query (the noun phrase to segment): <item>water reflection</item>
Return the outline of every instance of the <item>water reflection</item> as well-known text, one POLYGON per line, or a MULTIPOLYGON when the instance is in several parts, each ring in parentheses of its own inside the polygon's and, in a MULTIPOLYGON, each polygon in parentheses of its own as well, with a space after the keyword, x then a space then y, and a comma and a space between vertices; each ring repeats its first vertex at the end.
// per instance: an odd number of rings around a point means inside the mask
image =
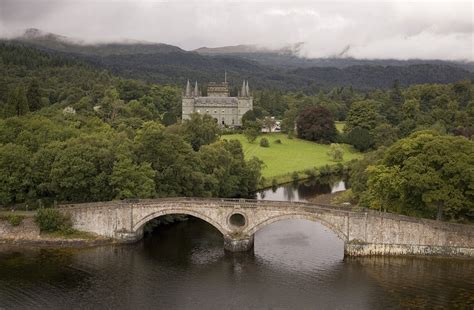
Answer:
POLYGON ((78 250, 20 250, 16 248, 0 248, 0 309, 63 309, 67 308, 108 309, 315 309, 448 308, 470 308, 474 307, 473 290, 474 261, 470 260, 445 260, 426 258, 373 258, 343 259, 343 242, 333 233, 317 223, 304 220, 288 220, 270 224, 256 233, 254 253, 227 254, 222 248, 223 238, 217 230, 202 220, 192 219, 163 227, 140 242, 131 245, 107 246, 78 250))
POLYGON ((327 194, 345 190, 346 188, 346 182, 340 177, 328 177, 324 178, 310 179, 294 183, 288 183, 276 187, 263 190, 257 193, 257 199, 262 200, 285 201, 306 202, 310 199, 322 194, 327 194))

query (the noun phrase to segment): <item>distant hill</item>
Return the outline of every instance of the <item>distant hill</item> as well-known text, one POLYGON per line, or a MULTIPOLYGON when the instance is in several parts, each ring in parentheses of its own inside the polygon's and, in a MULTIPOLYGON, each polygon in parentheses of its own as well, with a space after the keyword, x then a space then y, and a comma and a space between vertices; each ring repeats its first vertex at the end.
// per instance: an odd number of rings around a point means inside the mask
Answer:
POLYGON ((276 67, 292 69, 298 68, 321 67, 327 67, 344 68, 352 66, 361 66, 365 65, 378 66, 404 66, 424 64, 439 65, 448 65, 464 69, 474 73, 474 62, 431 60, 411 59, 407 60, 387 59, 358 59, 350 57, 346 57, 308 58, 299 56, 304 45, 305 44, 301 42, 296 44, 287 46, 280 49, 270 49, 253 45, 244 45, 228 46, 212 48, 203 47, 195 50, 194 51, 200 54, 210 56, 229 56, 240 57, 249 60, 255 61, 265 65, 276 67))
POLYGON ((185 51, 178 47, 166 44, 130 41, 123 43, 84 44, 82 41, 34 29, 29 29, 21 36, 12 40, 8 40, 7 44, 19 44, 37 48, 53 53, 87 62, 96 67, 109 70, 121 76, 154 82, 184 85, 187 79, 194 80, 204 83, 222 79, 224 71, 227 71, 228 80, 234 85, 239 85, 242 79, 249 79, 251 88, 265 88, 296 91, 301 90, 310 93, 315 93, 322 89, 326 89, 338 86, 352 86, 357 89, 364 90, 390 87, 396 79, 404 86, 416 83, 449 83, 464 79, 474 79, 474 73, 467 70, 464 65, 459 63, 438 61, 362 60, 346 58, 308 59, 295 56, 302 44, 293 45, 277 50, 273 50, 247 45, 241 45, 218 48, 201 48, 194 51, 185 51))
POLYGON ((128 40, 127 42, 119 43, 98 43, 94 44, 86 43, 80 40, 67 37, 51 33, 47 33, 37 29, 31 28, 25 31, 24 34, 12 40, 13 41, 20 42, 25 44, 63 52, 87 55, 95 55, 99 56, 118 55, 148 54, 161 53, 180 52, 184 51, 178 47, 161 43, 154 43, 128 40))

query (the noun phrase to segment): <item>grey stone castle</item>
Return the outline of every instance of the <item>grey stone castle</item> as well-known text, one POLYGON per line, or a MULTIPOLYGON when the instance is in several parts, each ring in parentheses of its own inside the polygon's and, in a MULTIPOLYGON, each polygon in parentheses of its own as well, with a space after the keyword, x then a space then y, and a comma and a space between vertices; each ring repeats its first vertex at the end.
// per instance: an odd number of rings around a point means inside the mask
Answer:
POLYGON ((207 96, 202 96, 199 90, 197 80, 193 91, 188 80, 182 101, 182 120, 189 119, 192 113, 198 113, 211 115, 221 125, 226 125, 232 127, 237 127, 242 125, 242 116, 248 111, 253 109, 253 98, 250 94, 248 82, 244 80, 240 91, 237 97, 230 97, 229 86, 227 81, 221 83, 209 82, 207 89, 207 96))

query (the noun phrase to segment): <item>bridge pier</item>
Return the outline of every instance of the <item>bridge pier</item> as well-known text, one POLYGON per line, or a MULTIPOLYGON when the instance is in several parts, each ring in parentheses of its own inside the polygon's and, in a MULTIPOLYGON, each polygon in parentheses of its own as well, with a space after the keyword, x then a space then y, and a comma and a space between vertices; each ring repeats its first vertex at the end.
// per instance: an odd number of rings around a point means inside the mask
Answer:
POLYGON ((243 238, 234 238, 230 236, 224 236, 224 248, 226 251, 235 252, 240 252, 249 251, 253 249, 254 243, 254 237, 253 235, 251 236, 247 236, 243 238))

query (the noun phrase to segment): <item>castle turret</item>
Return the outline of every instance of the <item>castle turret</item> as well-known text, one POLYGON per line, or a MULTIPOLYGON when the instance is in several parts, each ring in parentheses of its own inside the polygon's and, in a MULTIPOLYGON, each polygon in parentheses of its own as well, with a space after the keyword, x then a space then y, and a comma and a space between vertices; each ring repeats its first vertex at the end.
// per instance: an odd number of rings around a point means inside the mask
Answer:
POLYGON ((198 84, 196 80, 195 84, 194 93, 194 97, 198 97, 199 95, 198 84))
POLYGON ((246 91, 246 84, 244 79, 242 86, 242 88, 240 94, 241 97, 245 97, 247 96, 246 91))
POLYGON ((250 93, 249 89, 248 80, 246 82, 246 96, 249 97, 250 97, 250 93))
POLYGON ((189 80, 187 82, 185 93, 185 97, 190 97, 192 96, 191 92, 191 88, 189 80))

